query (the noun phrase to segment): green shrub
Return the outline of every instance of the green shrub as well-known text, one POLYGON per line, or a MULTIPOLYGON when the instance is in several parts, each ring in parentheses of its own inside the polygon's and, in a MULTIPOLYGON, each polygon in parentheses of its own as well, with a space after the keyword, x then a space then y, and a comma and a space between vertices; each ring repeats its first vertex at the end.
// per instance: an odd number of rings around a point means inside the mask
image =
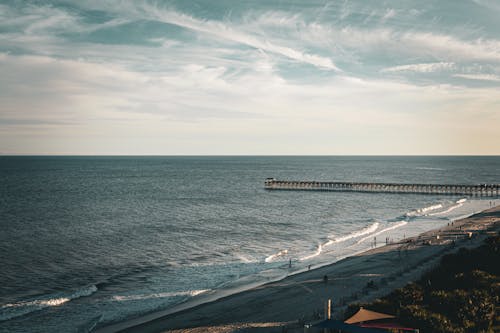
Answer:
POLYGON ((424 290, 422 286, 418 284, 414 283, 410 283, 403 288, 395 290, 393 294, 390 298, 399 303, 404 304, 418 304, 422 302, 424 298, 424 290))
POLYGON ((423 332, 450 333, 462 333, 466 331, 463 328, 457 327, 445 316, 441 314, 432 312, 420 305, 406 305, 401 310, 401 321, 413 327, 418 327, 423 332))
POLYGON ((419 328, 421 332, 455 333, 470 332, 494 332, 494 322, 497 315, 496 310, 500 305, 500 237, 496 236, 487 239, 483 245, 475 249, 459 249, 457 254, 444 256, 439 267, 428 273, 415 283, 410 283, 403 288, 397 289, 390 294, 369 304, 354 304, 348 307, 346 314, 346 318, 351 316, 362 306, 371 310, 396 315, 400 322, 409 326, 419 328))
POLYGON ((477 330, 482 329, 488 329, 492 323, 493 317, 495 313, 495 305, 494 298, 484 291, 480 290, 474 290, 470 292, 463 290, 446 291, 441 290, 431 292, 428 301, 428 308, 433 312, 446 314, 452 321, 465 328, 469 329, 473 328, 477 330))

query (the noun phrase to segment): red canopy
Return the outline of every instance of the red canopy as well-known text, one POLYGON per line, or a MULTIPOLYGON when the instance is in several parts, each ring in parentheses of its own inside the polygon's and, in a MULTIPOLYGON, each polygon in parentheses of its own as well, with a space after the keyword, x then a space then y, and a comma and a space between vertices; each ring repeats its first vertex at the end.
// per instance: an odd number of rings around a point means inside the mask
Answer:
POLYGON ((377 323, 373 322, 375 323, 367 323, 359 324, 360 327, 368 328, 372 328, 385 329, 389 330, 393 329, 401 331, 410 331, 412 332, 416 330, 414 328, 410 328, 404 327, 396 323, 377 323))

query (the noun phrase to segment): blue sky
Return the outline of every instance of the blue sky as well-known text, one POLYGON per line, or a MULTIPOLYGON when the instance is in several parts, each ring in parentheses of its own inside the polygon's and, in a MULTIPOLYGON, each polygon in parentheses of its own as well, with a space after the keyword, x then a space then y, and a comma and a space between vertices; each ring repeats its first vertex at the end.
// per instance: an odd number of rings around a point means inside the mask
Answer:
POLYGON ((494 0, 438 1, 142 1, 2 1, 0 7, 0 153, 7 154, 388 154, 500 154, 500 1, 494 0))

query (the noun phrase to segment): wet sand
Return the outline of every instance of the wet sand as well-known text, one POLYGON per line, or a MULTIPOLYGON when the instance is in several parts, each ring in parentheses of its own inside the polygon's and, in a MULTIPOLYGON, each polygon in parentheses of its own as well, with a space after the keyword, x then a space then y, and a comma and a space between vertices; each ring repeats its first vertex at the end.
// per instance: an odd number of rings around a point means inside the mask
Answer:
POLYGON ((288 332, 303 332, 303 323, 317 320, 323 317, 326 299, 333 299, 333 317, 340 320, 347 304, 358 301, 365 302, 385 295, 397 288, 417 279, 425 272, 438 264, 442 255, 452 253, 462 247, 478 247, 489 234, 500 230, 500 205, 462 220, 456 221, 448 226, 433 230, 405 240, 373 249, 329 265, 298 274, 239 293, 227 296, 211 302, 184 309, 180 306, 174 314, 170 310, 158 312, 99 329, 94 332, 184 332, 188 333, 209 332, 282 332, 285 327, 288 332))

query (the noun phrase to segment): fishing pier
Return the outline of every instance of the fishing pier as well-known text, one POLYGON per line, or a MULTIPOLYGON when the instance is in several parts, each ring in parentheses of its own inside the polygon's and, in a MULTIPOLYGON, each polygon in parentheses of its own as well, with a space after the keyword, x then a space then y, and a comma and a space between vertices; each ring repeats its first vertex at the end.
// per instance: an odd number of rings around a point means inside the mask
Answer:
POLYGON ((414 184, 392 183, 375 183, 353 182, 332 182, 310 181, 299 181, 277 180, 273 178, 267 178, 265 182, 265 190, 294 190, 317 191, 357 192, 390 193, 438 194, 449 195, 484 196, 492 197, 500 195, 500 184, 459 185, 455 184, 414 184))

